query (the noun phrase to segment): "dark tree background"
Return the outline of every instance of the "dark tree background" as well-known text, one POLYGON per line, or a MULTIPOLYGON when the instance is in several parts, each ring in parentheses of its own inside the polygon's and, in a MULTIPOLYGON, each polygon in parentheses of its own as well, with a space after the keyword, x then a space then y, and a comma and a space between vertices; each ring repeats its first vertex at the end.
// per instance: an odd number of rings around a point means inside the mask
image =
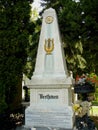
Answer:
POLYGON ((30 3, 34 0, 1 0, 0 3, 0 112, 3 112, 6 108, 10 109, 20 105, 21 104, 22 94, 22 86, 22 76, 25 64, 26 64, 27 58, 27 49, 29 45, 29 35, 32 33, 33 29, 33 25, 34 24, 30 23, 30 12, 31 8, 30 3), (32 27, 32 31, 31 29, 32 27))

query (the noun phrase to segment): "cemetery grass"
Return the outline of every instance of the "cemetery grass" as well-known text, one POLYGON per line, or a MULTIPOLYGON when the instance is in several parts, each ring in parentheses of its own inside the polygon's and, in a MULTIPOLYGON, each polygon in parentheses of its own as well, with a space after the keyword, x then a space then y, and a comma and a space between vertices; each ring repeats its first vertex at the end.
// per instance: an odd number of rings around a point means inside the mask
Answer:
POLYGON ((92 108, 90 110, 90 115, 93 116, 98 116, 98 106, 92 106, 92 108))
POLYGON ((91 117, 95 124, 95 125, 97 128, 98 130, 98 106, 93 106, 91 110, 90 111, 91 117))

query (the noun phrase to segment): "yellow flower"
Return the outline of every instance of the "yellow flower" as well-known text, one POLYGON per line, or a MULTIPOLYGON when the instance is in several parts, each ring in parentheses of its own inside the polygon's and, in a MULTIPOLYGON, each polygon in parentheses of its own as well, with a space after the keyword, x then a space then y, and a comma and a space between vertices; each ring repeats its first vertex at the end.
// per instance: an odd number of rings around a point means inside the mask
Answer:
POLYGON ((74 104, 73 106, 73 110, 76 112, 80 107, 80 105, 78 104, 74 104))

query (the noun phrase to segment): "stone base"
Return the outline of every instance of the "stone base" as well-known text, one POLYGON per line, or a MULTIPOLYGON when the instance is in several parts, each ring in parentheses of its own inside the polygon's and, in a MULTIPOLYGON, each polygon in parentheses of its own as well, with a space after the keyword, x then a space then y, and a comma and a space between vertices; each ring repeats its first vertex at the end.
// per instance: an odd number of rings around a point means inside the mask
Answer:
POLYGON ((34 128, 31 128, 31 130, 77 130, 75 126, 73 129, 69 129, 59 128, 50 128, 46 127, 48 128, 44 127, 38 127, 34 128))
POLYGON ((72 130, 74 123, 74 121, 72 107, 68 106, 64 107, 66 108, 62 108, 62 107, 58 109, 57 110, 57 106, 54 110, 53 108, 49 109, 48 107, 48 109, 42 108, 44 109, 38 108, 40 109, 35 108, 35 109, 32 107, 28 107, 25 112, 25 123, 26 127, 32 128, 35 127, 43 127, 54 128, 58 129, 59 128, 70 130, 72 130))
POLYGON ((32 128, 28 128, 24 126, 19 126, 21 127, 18 127, 14 130, 77 130, 75 126, 73 129, 64 129, 60 128, 56 129, 57 128, 51 129, 47 127, 40 127, 32 128))

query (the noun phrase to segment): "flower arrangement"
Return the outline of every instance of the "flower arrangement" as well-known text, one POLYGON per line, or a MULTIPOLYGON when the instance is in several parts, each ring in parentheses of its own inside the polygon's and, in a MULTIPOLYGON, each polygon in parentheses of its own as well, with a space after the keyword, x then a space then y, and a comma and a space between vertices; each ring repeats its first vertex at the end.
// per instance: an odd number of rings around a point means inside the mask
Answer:
POLYGON ((86 114, 89 114, 90 106, 91 108, 91 103, 87 101, 82 101, 84 102, 79 102, 73 105, 73 109, 76 115, 80 116, 78 117, 82 117, 86 114))
POLYGON ((89 74, 84 74, 81 76, 77 75, 76 78, 76 82, 74 88, 75 93, 88 93, 95 92, 95 85, 98 85, 98 77, 93 73, 89 74))
POLYGON ((96 74, 92 73, 90 74, 84 74, 81 76, 77 75, 76 78, 76 82, 74 88, 74 92, 78 94, 80 96, 80 100, 75 104, 73 105, 73 109, 78 116, 83 117, 84 115, 89 113, 89 110, 91 105, 91 101, 95 99, 94 98, 95 86, 98 85, 98 76, 96 74))
POLYGON ((96 74, 94 73, 90 73, 92 74, 84 74, 81 76, 77 75, 76 78, 76 84, 78 84, 82 86, 82 85, 86 83, 92 85, 92 86, 96 84, 97 86, 98 84, 98 78, 96 74))

